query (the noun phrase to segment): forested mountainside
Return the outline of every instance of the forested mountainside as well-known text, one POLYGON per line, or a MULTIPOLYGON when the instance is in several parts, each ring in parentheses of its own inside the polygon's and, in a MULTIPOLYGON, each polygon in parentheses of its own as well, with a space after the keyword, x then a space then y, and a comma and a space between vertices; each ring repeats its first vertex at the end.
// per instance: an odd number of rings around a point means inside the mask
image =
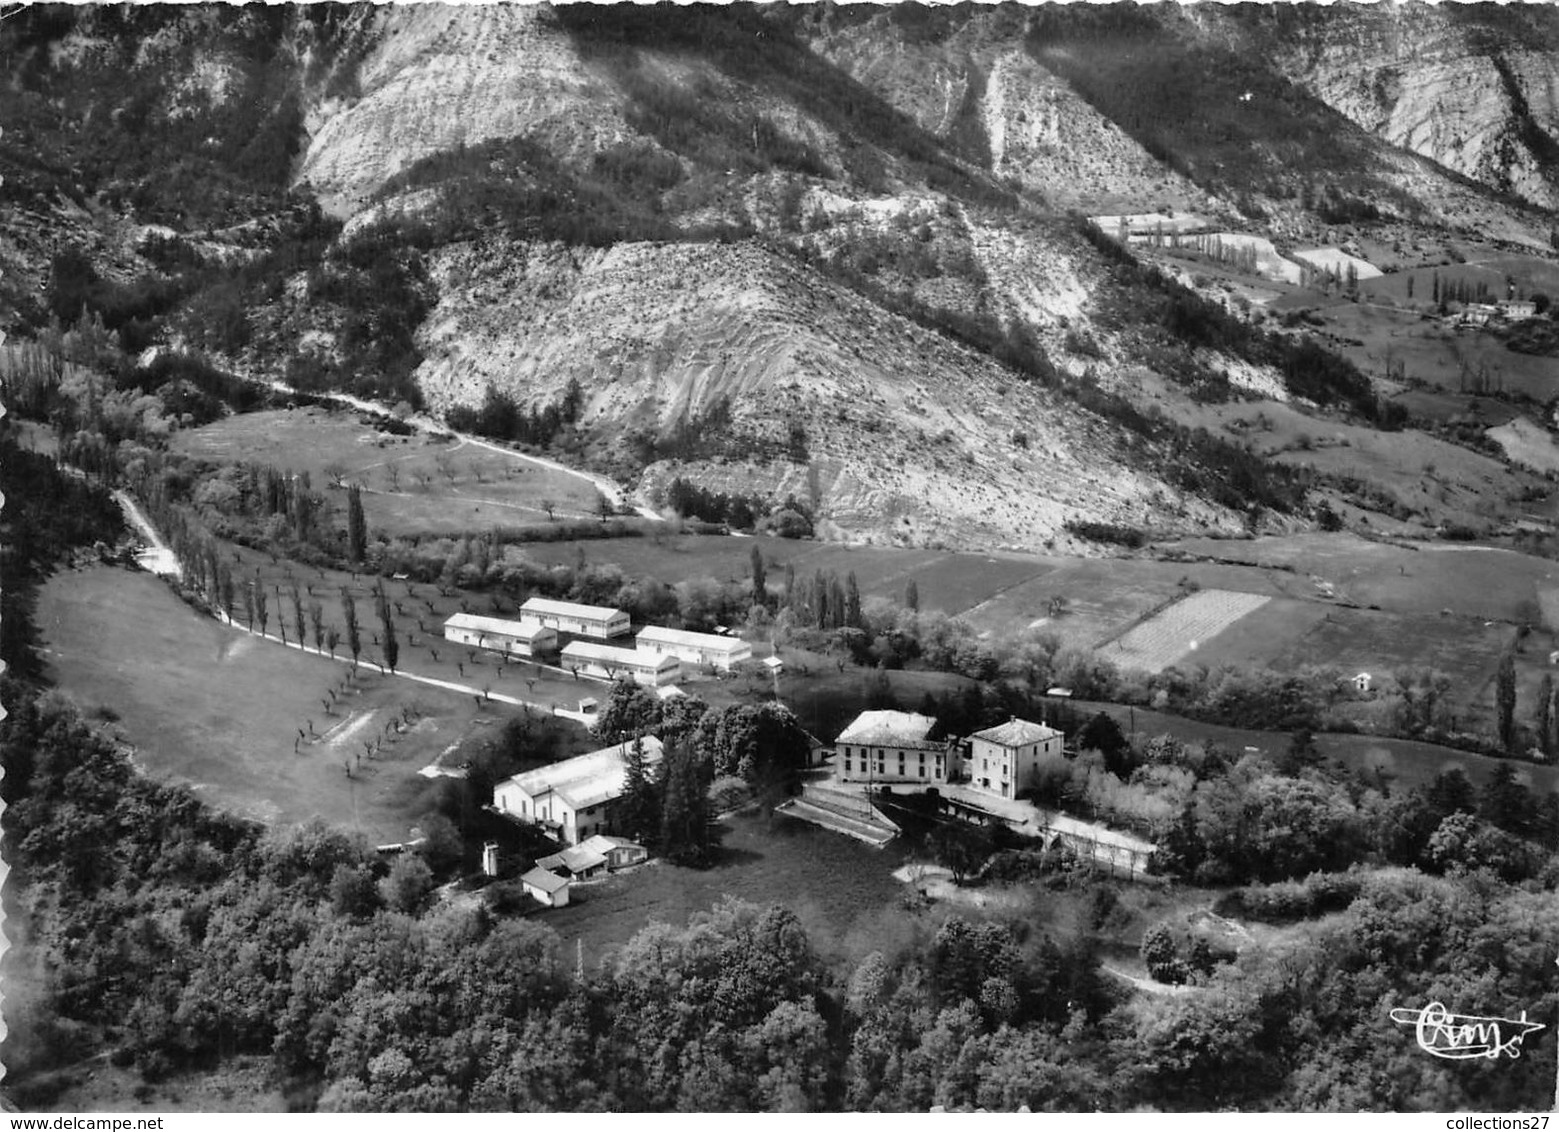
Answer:
POLYGON ((197 355, 220 372, 314 389, 341 388, 443 413, 496 395, 540 408, 577 380, 585 398, 577 423, 547 441, 651 496, 674 474, 722 488, 737 479, 776 499, 808 490, 827 530, 843 537, 945 544, 1078 546, 1064 526, 1078 516, 1164 533, 1303 527, 1327 485, 1263 460, 1195 408, 1257 393, 1381 420, 1366 374, 1311 347, 1304 325, 1269 342, 1260 306, 1188 269, 1136 271, 1078 213, 1201 212, 1209 225, 1295 242, 1475 230, 1515 247, 1548 245, 1553 113, 1542 75, 1553 14, 1370 9, 1338 19, 1126 8, 395 5, 379 7, 33 7, 0 30, 12 90, 0 150, 8 208, 0 251, 5 325, 22 334, 99 316, 131 369, 150 347, 197 355), (1475 130, 1434 122, 1459 148, 1414 126, 1437 101, 1429 73, 1451 58, 1489 81, 1475 130), (1350 46, 1382 67, 1374 111, 1338 88, 1350 46))

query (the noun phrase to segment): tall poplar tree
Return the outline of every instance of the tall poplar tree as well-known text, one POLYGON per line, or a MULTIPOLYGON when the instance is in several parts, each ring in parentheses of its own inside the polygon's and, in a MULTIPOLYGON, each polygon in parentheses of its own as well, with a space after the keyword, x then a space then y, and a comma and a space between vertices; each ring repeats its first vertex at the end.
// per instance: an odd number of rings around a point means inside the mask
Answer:
POLYGON ((1500 660, 1496 678, 1496 704, 1498 716, 1498 734, 1501 745, 1508 751, 1514 748, 1515 742, 1516 679, 1513 652, 1507 651, 1500 660))
POLYGON ((342 607, 348 648, 352 655, 354 670, 357 665, 361 649, 361 640, 355 604, 350 592, 343 588, 342 593, 342 607))
POLYGON ((754 544, 750 551, 752 587, 752 598, 755 605, 766 606, 768 601, 765 566, 761 549, 758 545, 754 544))
POLYGON ((366 521, 363 511, 360 485, 354 484, 348 488, 348 555, 351 562, 358 563, 363 561, 366 553, 367 535, 366 521))

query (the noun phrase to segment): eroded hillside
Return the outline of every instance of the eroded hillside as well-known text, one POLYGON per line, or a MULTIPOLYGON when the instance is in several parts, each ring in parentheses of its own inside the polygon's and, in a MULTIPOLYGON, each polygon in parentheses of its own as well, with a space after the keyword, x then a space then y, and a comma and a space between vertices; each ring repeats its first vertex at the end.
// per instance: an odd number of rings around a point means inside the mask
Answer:
MULTIPOLYGON (((959 541, 1034 547, 1060 535, 1065 520, 1085 517, 1158 528, 1237 527, 1238 518, 1189 498, 1141 470, 1111 425, 1024 381, 986 357, 880 309, 786 257, 755 245, 623 245, 587 253, 550 246, 464 245, 447 248, 434 260, 441 300, 426 322, 426 361, 419 375, 434 404, 479 401, 488 384, 545 398, 575 379, 588 391, 584 421, 622 450, 639 431, 657 434, 682 421, 709 417, 728 401, 737 444, 693 474, 722 488, 805 498, 814 466, 823 517, 844 536, 912 542, 959 541), (742 450, 785 452, 787 458, 743 459, 742 450)), ((662 484, 677 467, 657 460, 645 473, 646 485, 662 484)))

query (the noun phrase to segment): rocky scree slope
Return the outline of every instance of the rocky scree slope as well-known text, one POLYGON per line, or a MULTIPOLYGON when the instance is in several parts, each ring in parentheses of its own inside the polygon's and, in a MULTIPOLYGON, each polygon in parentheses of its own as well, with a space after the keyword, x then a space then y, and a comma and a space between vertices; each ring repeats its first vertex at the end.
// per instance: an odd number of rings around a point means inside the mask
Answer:
POLYGON ((1246 13, 1230 18, 1237 36, 1255 50, 1266 50, 1276 68, 1351 120, 1385 140, 1490 187, 1547 209, 1559 207, 1559 13, 1543 4, 1515 10, 1487 5, 1382 4, 1339 7, 1322 13, 1296 11, 1269 19, 1246 13))
MULTIPOLYGON (((1066 519, 1081 517, 1164 529, 1239 528, 1239 517, 1188 498, 1137 466, 1148 464, 1104 421, 1023 380, 987 358, 874 306, 783 255, 754 244, 625 244, 593 251, 494 243, 447 247, 432 258, 441 300, 424 325, 421 382, 434 405, 478 401, 488 384, 544 398, 577 378, 587 393, 584 426, 622 447, 636 430, 657 431, 707 415, 723 400, 733 409, 732 433, 753 445, 784 446, 799 427, 808 462, 744 460, 740 449, 692 471, 700 481, 764 495, 807 494, 808 465, 817 465, 823 517, 841 534, 865 539, 1034 547, 1059 534, 1066 519)), ((646 486, 662 485, 677 468, 656 462, 645 473, 646 486)))

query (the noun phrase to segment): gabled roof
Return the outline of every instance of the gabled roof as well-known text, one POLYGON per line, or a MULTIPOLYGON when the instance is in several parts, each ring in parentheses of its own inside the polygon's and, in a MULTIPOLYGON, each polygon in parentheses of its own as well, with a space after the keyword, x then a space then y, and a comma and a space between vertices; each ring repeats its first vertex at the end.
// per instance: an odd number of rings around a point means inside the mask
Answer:
POLYGON ((534 862, 538 868, 550 870, 564 870, 573 874, 583 873, 606 864, 607 858, 604 853, 588 846, 587 842, 576 846, 567 847, 559 853, 538 859, 534 862))
MULTIPOLYGON (((626 754, 634 739, 517 775, 499 784, 500 788, 511 783, 532 799, 552 790, 577 810, 613 800, 621 796, 626 784, 626 754)), ((652 765, 662 758, 663 748, 659 738, 648 736, 642 739, 646 761, 652 765)))
POLYGON ((887 710, 863 711, 838 738, 835 742, 879 746, 890 746, 940 748, 942 744, 929 741, 926 737, 937 721, 931 717, 916 713, 887 710))
POLYGON ((680 662, 673 656, 653 653, 636 649, 577 640, 564 647, 561 654, 564 660, 591 660, 610 665, 630 666, 649 669, 657 672, 680 666, 680 662))
POLYGON ((664 644, 703 649, 724 654, 732 654, 743 651, 751 652, 750 644, 738 637, 714 635, 658 626, 648 626, 638 632, 637 639, 641 641, 651 641, 664 644))
POLYGON ((1004 747, 1014 748, 1044 741, 1060 735, 1059 731, 1042 724, 1013 718, 1006 723, 974 733, 971 737, 985 740, 1004 747))
POLYGON ((444 623, 445 628, 457 628, 526 640, 533 640, 545 636, 555 636, 555 631, 532 620, 516 621, 457 612, 444 623))
POLYGON ((539 614, 580 618, 603 621, 626 615, 614 608, 581 604, 537 597, 533 597, 526 600, 521 607, 522 614, 539 614))
POLYGON ((567 887, 570 883, 569 879, 558 875, 539 866, 527 872, 520 878, 523 884, 539 889, 549 895, 567 887))
POLYGON ((579 844, 578 849, 588 849, 603 855, 608 854, 612 851, 627 848, 643 850, 643 846, 629 839, 601 834, 596 834, 579 844))

